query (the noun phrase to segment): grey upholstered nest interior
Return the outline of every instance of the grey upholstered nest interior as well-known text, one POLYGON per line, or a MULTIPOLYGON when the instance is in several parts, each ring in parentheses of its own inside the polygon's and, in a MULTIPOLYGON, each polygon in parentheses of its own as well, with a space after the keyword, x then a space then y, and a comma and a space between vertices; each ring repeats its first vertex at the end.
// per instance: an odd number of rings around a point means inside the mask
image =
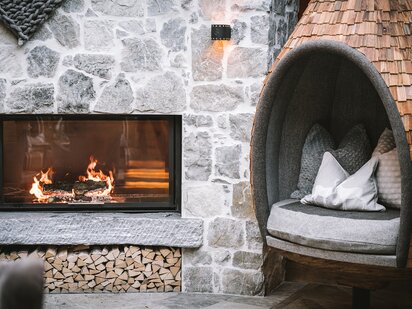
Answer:
POLYGON ((331 133, 335 141, 339 143, 345 134, 356 124, 364 124, 372 147, 375 146, 380 135, 386 127, 391 128, 394 134, 399 156, 402 173, 402 206, 400 214, 400 224, 396 249, 397 265, 404 267, 408 256, 409 240, 412 228, 412 207, 411 203, 412 187, 412 166, 403 125, 395 103, 383 79, 367 58, 358 51, 342 43, 331 41, 319 40, 303 44, 286 54, 278 64, 265 84, 257 109, 252 137, 251 168, 253 195, 260 230, 263 236, 267 235, 266 226, 270 208, 274 203, 287 199, 296 188, 300 170, 301 152, 307 133, 315 123, 319 123, 331 133))
POLYGON ((319 123, 329 131, 338 145, 351 128, 357 124, 364 124, 372 146, 376 145, 378 138, 385 128, 390 126, 384 107, 376 91, 364 74, 352 63, 335 55, 319 53, 303 59, 299 65, 295 65, 292 70, 298 69, 300 77, 293 81, 294 87, 290 87, 289 101, 284 119, 280 146, 279 171, 279 196, 280 200, 287 198, 296 188, 300 167, 302 148, 307 134, 315 122, 319 123))
POLYGON ((394 255, 396 250, 396 245, 399 228, 399 211, 389 209, 385 212, 365 212, 333 210, 315 206, 301 204, 298 200, 290 199, 273 204, 267 225, 268 232, 275 237, 288 241, 310 247, 336 251, 346 252, 376 254, 394 255))

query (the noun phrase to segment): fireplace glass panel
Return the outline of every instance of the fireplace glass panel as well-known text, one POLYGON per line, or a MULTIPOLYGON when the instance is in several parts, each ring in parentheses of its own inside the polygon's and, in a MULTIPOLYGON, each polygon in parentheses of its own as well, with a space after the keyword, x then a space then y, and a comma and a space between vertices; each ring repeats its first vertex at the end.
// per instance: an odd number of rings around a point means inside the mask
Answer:
POLYGON ((159 117, 151 119, 130 118, 120 119, 96 119, 92 118, 82 119, 69 119, 46 116, 41 116, 29 119, 4 119, 2 123, 3 153, 2 193, 3 204, 42 206, 97 206, 101 205, 115 207, 155 208, 176 207, 174 162, 175 148, 175 117, 159 117))

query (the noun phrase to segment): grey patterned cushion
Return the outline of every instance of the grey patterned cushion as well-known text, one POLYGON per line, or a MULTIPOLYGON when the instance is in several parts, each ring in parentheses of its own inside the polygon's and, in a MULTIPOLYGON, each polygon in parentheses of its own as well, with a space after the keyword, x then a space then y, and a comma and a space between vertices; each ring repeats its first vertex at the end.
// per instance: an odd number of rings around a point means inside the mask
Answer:
POLYGON ((378 197, 378 192, 376 182, 374 175, 378 161, 377 157, 373 157, 354 174, 350 175, 341 166, 331 153, 325 152, 318 174, 316 178, 312 193, 301 199, 301 203, 314 205, 332 209, 355 211, 384 211, 385 207, 377 203, 378 197))
POLYGON ((301 199, 306 195, 311 193, 314 182, 322 161, 323 154, 327 151, 334 149, 334 141, 328 131, 318 124, 315 124, 311 129, 308 134, 305 141, 302 152, 301 164, 301 168, 298 181, 297 190, 291 194, 291 198, 301 199))
POLYGON ((396 146, 393 134, 391 130, 387 128, 385 128, 378 141, 377 145, 374 150, 372 154, 372 156, 378 156, 387 152, 388 152, 396 147, 396 146))
POLYGON ((379 202, 389 207, 400 209, 401 205, 401 174, 399 161, 398 156, 397 150, 396 148, 379 156, 379 164, 377 169, 376 176, 377 181, 379 202))
POLYGON ((338 149, 331 151, 331 153, 345 170, 350 174, 353 174, 357 171, 370 159, 371 155, 371 146, 365 129, 363 125, 356 125, 348 132, 340 143, 338 149))

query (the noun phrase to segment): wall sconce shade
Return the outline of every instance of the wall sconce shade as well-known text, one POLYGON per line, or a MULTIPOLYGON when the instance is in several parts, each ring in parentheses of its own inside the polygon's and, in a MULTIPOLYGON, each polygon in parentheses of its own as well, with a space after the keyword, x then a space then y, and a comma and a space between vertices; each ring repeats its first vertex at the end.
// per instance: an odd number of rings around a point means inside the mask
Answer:
POLYGON ((212 24, 211 27, 211 39, 214 40, 230 40, 231 38, 231 29, 230 25, 222 24, 212 24))

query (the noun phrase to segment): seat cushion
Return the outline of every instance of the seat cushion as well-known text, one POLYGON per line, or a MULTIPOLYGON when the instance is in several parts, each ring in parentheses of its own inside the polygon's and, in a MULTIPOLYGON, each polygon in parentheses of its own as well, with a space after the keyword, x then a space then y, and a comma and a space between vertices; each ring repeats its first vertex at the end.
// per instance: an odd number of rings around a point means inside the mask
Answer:
POLYGON ((336 251, 359 253, 382 254, 395 254, 400 220, 400 214, 398 210, 390 209, 384 212, 364 212, 342 211, 301 204, 298 200, 290 199, 276 203, 272 206, 267 226, 268 231, 272 236, 298 244, 304 245, 310 247, 336 251))

